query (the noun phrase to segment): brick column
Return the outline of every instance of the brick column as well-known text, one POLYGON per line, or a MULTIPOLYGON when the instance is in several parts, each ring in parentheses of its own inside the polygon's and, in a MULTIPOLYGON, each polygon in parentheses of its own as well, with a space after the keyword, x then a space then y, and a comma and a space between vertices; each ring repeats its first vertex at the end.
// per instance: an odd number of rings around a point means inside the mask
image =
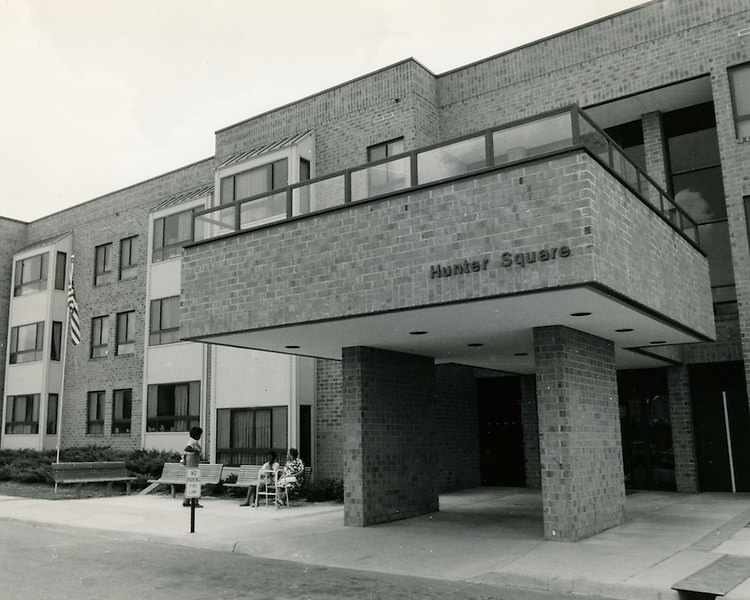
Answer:
POLYGON ((662 188, 667 189, 666 174, 664 141, 661 118, 661 113, 657 112, 643 114, 641 119, 644 139, 644 144, 647 172, 662 188))
POLYGON ((525 471, 525 476, 527 487, 535 489, 541 488, 541 474, 538 415, 536 391, 536 382, 534 376, 520 376, 521 392, 521 402, 525 471))
POLYGON ((549 540, 576 541, 621 523, 624 519, 625 493, 614 350, 613 342, 562 326, 534 328, 534 336, 539 424, 545 538, 549 540))
POLYGON ((672 441, 674 452, 676 488, 677 492, 695 493, 699 491, 695 442, 692 409, 689 390, 688 370, 686 365, 681 365, 666 368, 669 394, 672 441))
POLYGON ((438 496, 435 476, 437 448, 439 444, 435 434, 434 361, 430 358, 363 347, 343 348, 342 355, 343 393, 345 524, 349 526, 364 526, 408 518, 438 511, 438 496))

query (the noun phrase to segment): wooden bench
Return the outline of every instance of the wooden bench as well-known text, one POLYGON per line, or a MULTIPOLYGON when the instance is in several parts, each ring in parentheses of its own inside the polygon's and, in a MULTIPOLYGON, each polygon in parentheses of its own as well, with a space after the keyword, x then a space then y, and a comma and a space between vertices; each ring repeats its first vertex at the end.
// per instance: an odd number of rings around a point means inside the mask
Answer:
MULTIPOLYGON (((186 467, 180 463, 165 463, 160 479, 148 480, 149 485, 139 493, 142 495, 147 494, 161 485, 170 485, 171 497, 175 497, 175 485, 186 485, 187 478, 186 467)), ((223 464, 210 464, 204 463, 199 465, 201 480, 201 486, 210 485, 217 485, 221 479, 223 468, 223 464)))
POLYGON ((258 475, 262 467, 261 465, 240 465, 236 482, 232 483, 224 483, 224 487, 231 488, 247 488, 257 482, 258 475))
POLYGON ((62 462, 52 463, 53 478, 56 484, 77 484, 76 497, 80 497, 83 483, 107 483, 107 493, 111 495, 113 482, 124 482, 126 486, 126 494, 130 495, 131 483, 136 477, 129 475, 124 462, 112 461, 102 461, 100 462, 62 462))

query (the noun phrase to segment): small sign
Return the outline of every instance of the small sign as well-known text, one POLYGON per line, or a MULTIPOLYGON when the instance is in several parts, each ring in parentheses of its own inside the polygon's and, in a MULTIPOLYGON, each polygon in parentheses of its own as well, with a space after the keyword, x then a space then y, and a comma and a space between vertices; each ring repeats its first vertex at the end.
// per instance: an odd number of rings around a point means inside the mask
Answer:
POLYGON ((201 498, 201 483, 200 468, 188 468, 186 471, 186 479, 185 498, 201 498))

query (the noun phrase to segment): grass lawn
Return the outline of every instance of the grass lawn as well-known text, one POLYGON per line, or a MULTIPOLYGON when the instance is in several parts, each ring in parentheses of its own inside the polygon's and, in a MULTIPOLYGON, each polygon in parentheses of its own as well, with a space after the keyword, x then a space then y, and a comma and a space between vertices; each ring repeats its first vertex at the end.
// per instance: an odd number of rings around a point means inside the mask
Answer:
MULTIPOLYGON (((0 496, 11 496, 51 500, 72 499, 76 497, 76 485, 58 485, 56 494, 54 485, 50 485, 42 483, 22 483, 11 481, 0 481, 0 496)), ((106 484, 93 484, 89 483, 84 485, 81 491, 81 498, 103 497, 107 496, 107 488, 106 484)), ((120 484, 114 483, 112 495, 124 494, 124 484, 120 484)))

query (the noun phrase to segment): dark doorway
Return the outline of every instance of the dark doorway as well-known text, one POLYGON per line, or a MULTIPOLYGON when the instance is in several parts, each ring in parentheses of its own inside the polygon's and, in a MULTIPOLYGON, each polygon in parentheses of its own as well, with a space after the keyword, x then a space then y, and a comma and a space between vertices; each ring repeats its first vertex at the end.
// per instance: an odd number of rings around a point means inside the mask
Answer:
POLYGON ((622 371, 618 373, 618 388, 625 482, 627 488, 645 490, 676 490, 674 457, 667 381, 665 369, 622 371))
POLYGON ((750 419, 743 366, 741 362, 691 365, 689 369, 690 389, 693 412, 699 482, 701 491, 732 491, 732 472, 736 491, 743 492, 750 491, 750 419), (730 467, 730 443, 732 448, 732 463, 730 467), (727 433, 727 419, 729 424, 729 437, 727 433), (724 400, 726 396, 726 412, 724 400))
POLYGON ((480 453, 480 470, 481 484, 487 486, 525 486, 524 452, 521 410, 521 392, 519 377, 499 377, 477 379, 478 393, 479 439, 480 453))

